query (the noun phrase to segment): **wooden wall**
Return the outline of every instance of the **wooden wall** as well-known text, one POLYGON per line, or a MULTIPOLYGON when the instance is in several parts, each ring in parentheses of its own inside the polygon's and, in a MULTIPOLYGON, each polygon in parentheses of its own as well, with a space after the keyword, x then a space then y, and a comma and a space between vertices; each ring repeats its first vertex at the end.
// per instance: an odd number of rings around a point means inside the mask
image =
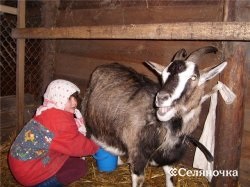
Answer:
MULTIPOLYGON (((61 40, 57 42, 56 65, 56 77, 60 77, 71 78, 77 82, 84 91, 90 74, 96 66, 104 63, 117 62, 123 63, 136 69, 153 77, 153 74, 142 65, 142 61, 149 60, 164 64, 169 63, 173 54, 180 48, 185 48, 190 51, 205 45, 214 45, 219 47, 220 43, 202 42, 150 41, 136 40, 61 40)), ((178 1, 128 1, 114 2, 98 1, 87 1, 83 2, 79 1, 70 2, 62 0, 59 6, 59 10, 57 22, 57 26, 101 25, 108 25, 113 24, 118 25, 127 24, 150 23, 180 22, 183 21, 220 21, 222 16, 222 5, 220 1, 199 1, 193 4, 185 0, 182 4, 178 1)))
MULTIPOLYGON (((250 186, 250 42, 247 42, 246 45, 247 50, 246 59, 245 69, 246 73, 245 97, 244 110, 245 108, 244 115, 244 129, 243 133, 241 150, 240 171, 240 182, 243 187, 247 187, 250 186)), ((240 1, 240 2, 237 8, 237 15, 236 21, 250 21, 250 13, 249 15, 250 7, 250 1, 240 1)))
MULTIPOLYGON (((127 24, 150 23, 182 22, 189 21, 222 21, 224 15, 223 11, 224 1, 220 0, 212 1, 207 0, 194 2, 190 1, 123 1, 65 1, 61 0, 57 5, 58 7, 56 21, 56 26, 104 25, 120 25, 127 24)), ((145 60, 151 60, 163 64, 168 63, 175 52, 181 48, 185 48, 190 51, 202 46, 209 45, 213 45, 220 48, 221 42, 178 41, 120 40, 60 40, 56 42, 56 58, 55 77, 64 77, 74 81, 84 90, 91 72, 93 71, 95 67, 103 63, 118 62, 134 67, 139 71, 147 74, 153 78, 155 78, 153 74, 145 68, 141 63, 145 60)), ((250 17, 249 10, 250 2, 246 1, 240 1, 237 8, 237 21, 249 21, 250 17)), ((245 118, 245 129, 250 131, 250 88, 248 85, 246 89, 245 118)), ((248 49, 246 61, 250 62, 250 44, 247 44, 248 49)), ((250 74, 250 63, 247 64, 247 74, 250 74)), ((248 84, 250 81, 250 76, 248 76, 248 84)), ((220 54, 218 57, 217 63, 220 59, 220 54)), ((205 67, 208 63, 202 63, 205 67)))
MULTIPOLYGON (((168 64, 174 53, 181 48, 185 48, 189 52, 203 46, 210 45, 216 46, 220 49, 218 55, 208 55, 202 59, 201 67, 205 67, 222 61, 221 42, 181 41, 145 40, 53 40, 45 45, 47 50, 45 56, 45 62, 50 54, 56 63, 54 69, 54 78, 64 78, 72 81, 78 85, 81 89, 83 95, 91 73, 98 65, 106 63, 117 62, 133 67, 138 71, 147 75, 153 79, 157 80, 153 73, 143 66, 142 61, 149 60, 162 64, 168 64)), ((43 11, 45 27, 61 26, 100 25, 111 25, 137 24, 158 23, 175 22, 222 21, 226 12, 223 12, 226 0, 182 0, 170 0, 166 1, 160 0, 147 0, 143 1, 135 0, 125 1, 101 0, 85 0, 81 1, 71 0, 55 0, 53 1, 45 1, 45 5, 43 11)), ((247 78, 245 104, 244 132, 241 152, 240 181, 243 187, 250 186, 250 96, 250 45, 248 41, 247 45, 246 70, 247 78)), ((16 123, 15 97, 9 96, 1 99, 1 132, 12 132, 16 123)), ((243 0, 238 3, 237 11, 238 18, 234 21, 250 21, 250 2, 243 0)), ((30 119, 36 109, 34 98, 29 95, 25 95, 25 120, 30 119)), ((197 137, 200 135, 206 116, 209 102, 205 102, 200 123, 200 128, 194 133, 197 137)), ((191 146, 188 155, 183 162, 187 164, 191 164, 193 151, 194 150, 191 146)), ((1 134, 1 142, 8 137, 4 134, 1 134)), ((210 87, 217 81, 213 80, 210 87)), ((43 76, 46 80, 47 73, 43 76)), ((49 79, 44 82, 49 82, 49 79)))
MULTIPOLYGON (((15 136, 16 127, 17 121, 16 102, 16 96, 14 95, 8 95, 10 96, 6 96, 0 97, 1 108, 0 109, 0 115, 1 123, 0 130, 1 134, 0 141, 1 143, 6 141, 15 136)), ((34 98, 35 97, 30 94, 25 94, 24 97, 24 121, 25 123, 29 121, 35 113, 37 106, 34 98)))
MULTIPOLYGON (((82 89, 83 95, 90 76, 95 67, 101 64, 114 62, 118 62, 134 68, 139 72, 143 73, 155 80, 157 80, 154 74, 143 65, 144 60, 150 60, 165 65, 169 63, 175 52, 181 48, 185 48, 189 52, 203 46, 211 45, 216 46, 221 49, 221 42, 181 41, 133 40, 60 40, 56 42, 56 60, 55 77, 68 79, 76 83, 82 89)), ((120 3, 104 3, 93 1, 85 2, 75 1, 71 3, 64 1, 60 2, 57 20, 57 26, 103 25, 109 25, 138 24, 176 22, 201 21, 221 21, 223 5, 220 1, 198 1, 195 3, 190 3, 190 1, 184 1, 181 3, 178 1, 151 1, 148 3, 140 1, 123 1, 120 3)), ((219 51, 218 55, 206 55, 206 57, 202 58, 200 66, 204 67, 221 62, 221 52, 219 51)), ((190 150, 186 158, 183 163, 191 165, 194 152, 194 148, 190 145, 190 150)), ((205 124, 204 123, 209 102, 205 103, 204 111, 201 117, 201 124, 205 124)), ((201 133, 203 125, 194 133, 198 137, 201 133)), ((216 79, 211 82, 215 83, 216 79)))
MULTIPOLYGON (((130 66, 156 80, 156 78, 147 68, 142 65, 142 61, 149 60, 164 64, 168 64, 174 53, 180 48, 184 48, 189 52, 203 46, 210 45, 217 46, 220 50, 217 56, 210 55, 206 56, 200 66, 205 67, 212 64, 215 64, 221 61, 221 42, 181 41, 131 40, 56 40, 55 71, 55 78, 64 78, 75 82, 81 89, 83 94, 88 82, 89 76, 96 66, 106 63, 117 62, 130 66)), ((183 1, 163 1, 159 0, 149 1, 69 1, 58 0, 56 5, 57 7, 56 26, 104 25, 108 25, 112 24, 119 25, 127 24, 179 22, 212 21, 222 21, 224 14, 223 10, 224 0, 183 1)), ((245 118, 244 134, 242 147, 241 170, 241 177, 243 186, 248 186, 250 183, 249 179, 250 161, 249 163, 250 155, 250 97, 250 77, 249 75, 246 87, 245 118)), ((249 13, 250 4, 246 1, 242 1, 237 8, 241 15, 241 21, 250 21, 249 13)), ((205 104, 201 118, 201 124, 203 124, 206 115, 208 102, 205 104)), ((250 54, 248 49, 247 62, 247 74, 250 74, 250 54)), ((198 137, 202 130, 202 126, 195 132, 198 137)), ((192 154, 188 155, 191 159, 192 154)), ((185 163, 191 163, 190 160, 185 163)), ((249 43, 247 48, 250 49, 249 43)), ((210 86, 216 81, 215 79, 210 86)))

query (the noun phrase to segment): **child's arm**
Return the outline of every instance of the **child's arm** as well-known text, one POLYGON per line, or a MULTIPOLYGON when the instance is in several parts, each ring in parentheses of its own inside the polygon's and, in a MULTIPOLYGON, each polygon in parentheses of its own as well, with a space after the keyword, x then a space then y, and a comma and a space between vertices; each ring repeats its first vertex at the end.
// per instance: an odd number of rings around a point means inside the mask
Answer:
POLYGON ((53 150, 72 156, 85 156, 94 154, 99 148, 94 142, 83 135, 79 132, 76 125, 74 120, 70 121, 66 120, 68 121, 64 121, 64 124, 59 124, 63 127, 62 128, 55 136, 52 142, 51 146, 51 150, 53 150))

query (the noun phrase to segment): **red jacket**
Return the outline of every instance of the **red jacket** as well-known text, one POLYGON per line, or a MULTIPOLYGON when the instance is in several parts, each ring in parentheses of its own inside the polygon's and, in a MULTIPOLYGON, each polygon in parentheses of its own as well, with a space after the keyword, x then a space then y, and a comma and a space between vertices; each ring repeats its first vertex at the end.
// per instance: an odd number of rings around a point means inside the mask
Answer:
POLYGON ((26 186, 30 186, 35 185, 47 179, 56 174, 58 170, 62 167, 65 161, 71 156, 80 157, 93 154, 98 150, 98 146, 79 132, 72 113, 52 108, 45 111, 40 115, 33 118, 30 122, 26 124, 22 131, 21 131, 12 145, 8 159, 10 168, 17 181, 26 186))

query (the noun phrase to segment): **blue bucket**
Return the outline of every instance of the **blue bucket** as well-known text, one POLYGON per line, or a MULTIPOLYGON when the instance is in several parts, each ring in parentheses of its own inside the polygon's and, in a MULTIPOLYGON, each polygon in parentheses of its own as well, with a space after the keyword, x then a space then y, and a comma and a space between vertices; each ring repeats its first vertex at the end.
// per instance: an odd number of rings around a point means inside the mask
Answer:
POLYGON ((117 167, 117 164, 118 156, 112 154, 106 151, 102 148, 101 148, 96 152, 95 156, 94 154, 93 156, 96 160, 98 170, 102 172, 110 172, 114 171, 117 167))

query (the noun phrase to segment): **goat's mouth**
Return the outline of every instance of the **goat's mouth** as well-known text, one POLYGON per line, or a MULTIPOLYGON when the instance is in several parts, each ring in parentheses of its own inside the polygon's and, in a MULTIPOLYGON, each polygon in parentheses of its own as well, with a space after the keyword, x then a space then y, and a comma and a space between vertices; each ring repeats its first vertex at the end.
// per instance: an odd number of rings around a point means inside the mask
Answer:
POLYGON ((176 111, 174 108, 170 107, 159 107, 157 111, 157 117, 159 120, 164 122, 170 120, 175 115, 176 111))
POLYGON ((171 107, 159 107, 157 113, 158 115, 163 116, 167 114, 170 110, 171 107))

